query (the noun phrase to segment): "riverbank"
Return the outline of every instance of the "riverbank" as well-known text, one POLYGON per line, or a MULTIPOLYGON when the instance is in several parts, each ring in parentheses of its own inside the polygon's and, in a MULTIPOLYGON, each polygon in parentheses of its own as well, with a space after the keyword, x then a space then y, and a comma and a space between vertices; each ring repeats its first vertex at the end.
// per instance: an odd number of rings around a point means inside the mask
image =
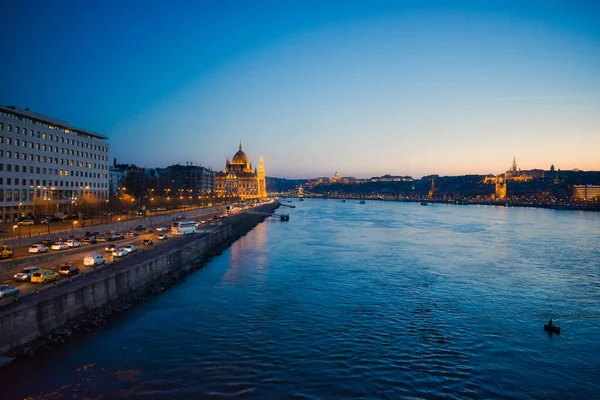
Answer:
POLYGON ((600 205, 574 204, 542 204, 499 201, 480 201, 462 199, 458 200, 434 199, 422 198, 424 199, 413 199, 405 198, 399 199, 377 198, 354 196, 349 197, 329 196, 322 197, 314 197, 321 199, 353 200, 360 201, 360 200, 373 201, 406 202, 419 203, 423 202, 430 203, 462 205, 480 205, 504 207, 538 208, 557 210, 587 211, 600 212, 600 205))
POLYGON ((13 357, 32 355, 35 350, 62 343, 75 332, 85 332, 103 323, 112 315, 127 311, 136 302, 143 302, 150 296, 161 292, 182 280, 184 276, 199 268, 209 259, 222 251, 261 222, 278 207, 279 203, 270 203, 254 208, 260 213, 242 213, 228 218, 228 222, 206 236, 199 238, 195 235, 184 236, 175 240, 166 247, 146 252, 117 267, 100 269, 69 285, 45 292, 37 296, 29 296, 11 308, 4 310, 0 313, 0 353, 13 357))

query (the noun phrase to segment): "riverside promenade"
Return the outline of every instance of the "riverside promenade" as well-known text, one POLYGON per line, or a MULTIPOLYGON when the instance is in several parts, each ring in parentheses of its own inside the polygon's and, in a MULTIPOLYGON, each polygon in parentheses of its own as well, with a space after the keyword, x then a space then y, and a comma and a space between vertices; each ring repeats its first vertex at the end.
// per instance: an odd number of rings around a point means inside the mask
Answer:
MULTIPOLYGON (((24 345, 61 328, 70 321, 92 314, 101 314, 146 293, 149 288, 162 280, 180 276, 195 265, 200 265, 205 258, 225 248, 267 217, 264 213, 272 213, 279 205, 276 201, 258 206, 252 209, 260 213, 244 212, 228 217, 219 225, 215 225, 200 233, 172 238, 164 245, 105 266, 99 267, 75 280, 65 279, 55 286, 51 286, 36 295, 25 296, 17 302, 0 309, 0 354, 21 355, 24 345)), ((45 345, 43 340, 35 344, 30 344, 29 349, 45 345)))

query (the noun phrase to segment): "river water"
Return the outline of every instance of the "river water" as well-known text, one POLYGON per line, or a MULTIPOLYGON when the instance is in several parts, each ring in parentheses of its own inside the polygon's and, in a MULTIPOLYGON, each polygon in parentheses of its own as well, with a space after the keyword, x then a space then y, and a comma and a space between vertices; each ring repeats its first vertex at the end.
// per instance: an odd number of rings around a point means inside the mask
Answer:
POLYGON ((306 200, 293 209, 280 208, 291 215, 289 223, 271 217, 182 283, 84 336, 79 336, 63 347, 37 353, 36 358, 20 360, 0 373, 2 397, 118 399, 139 396, 150 399, 221 398, 291 399, 394 398, 600 398, 600 213, 480 206, 465 206, 367 201, 363 206, 356 201, 306 200), (551 317, 562 329, 560 336, 547 334, 542 327, 551 317))

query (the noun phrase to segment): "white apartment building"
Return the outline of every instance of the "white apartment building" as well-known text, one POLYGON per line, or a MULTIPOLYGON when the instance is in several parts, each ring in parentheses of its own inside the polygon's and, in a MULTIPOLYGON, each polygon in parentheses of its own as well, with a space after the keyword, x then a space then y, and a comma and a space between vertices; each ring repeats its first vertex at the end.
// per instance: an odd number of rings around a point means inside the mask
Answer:
POLYGON ((33 215, 69 214, 76 211, 83 205, 97 205, 108 200, 109 146, 107 137, 71 126, 66 122, 12 106, 0 106, 0 221, 4 222, 13 221, 33 215))

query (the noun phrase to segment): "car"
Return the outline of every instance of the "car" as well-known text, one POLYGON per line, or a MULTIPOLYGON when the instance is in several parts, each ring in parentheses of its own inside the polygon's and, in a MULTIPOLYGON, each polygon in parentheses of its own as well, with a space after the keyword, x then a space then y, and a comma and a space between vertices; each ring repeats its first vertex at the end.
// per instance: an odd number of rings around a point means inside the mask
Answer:
POLYGON ((165 240, 167 239, 167 235, 163 233, 161 233, 157 235, 158 240, 165 240))
POLYGON ((147 233, 153 233, 154 231, 154 229, 150 227, 147 227, 145 231, 147 233))
POLYGON ((26 226, 30 226, 35 225, 35 223, 34 221, 30 219, 25 219, 27 220, 23 220, 19 222, 18 221, 18 225, 26 226))
POLYGON ((156 228, 156 231, 159 232, 164 232, 168 231, 168 228, 164 226, 160 226, 156 228))
POLYGON ((110 244, 105 247, 105 252, 112 252, 119 247, 115 244, 110 244))
POLYGON ((29 253, 43 253, 48 252, 48 248, 42 244, 34 244, 29 247, 29 253))
POLYGON ((109 238, 107 236, 103 235, 100 235, 96 237, 97 242, 105 242, 109 241, 109 238))
POLYGON ((64 264, 59 267, 58 272, 61 275, 72 276, 78 274, 80 271, 78 267, 72 264, 64 264))
POLYGON ((70 239, 65 242, 66 243, 68 247, 72 247, 72 248, 76 247, 80 247, 81 246, 81 242, 79 240, 75 239, 70 239))
POLYGON ((41 244, 46 245, 44 246, 49 247, 54 243, 58 241, 50 238, 46 238, 42 240, 41 244))
POLYGON ((138 236, 139 234, 138 232, 134 230, 129 230, 131 231, 128 231, 126 235, 129 236, 138 236))
POLYGON ((64 242, 57 242, 53 244, 52 243, 51 249, 54 250, 65 250, 69 248, 69 246, 64 242))
POLYGON ((154 245, 154 243, 152 239, 144 239, 142 243, 146 246, 150 246, 154 245))
POLYGON ((112 256, 115 257, 123 257, 129 254, 129 252, 127 249, 121 248, 115 248, 112 253, 112 256))
POLYGON ((120 233, 116 233, 115 235, 114 233, 112 240, 120 240, 125 238, 124 234, 120 233))
POLYGON ((18 296, 20 292, 20 289, 9 285, 0 285, 0 298, 4 298, 10 296, 18 296))
POLYGON ((138 231, 142 231, 146 229, 146 227, 142 225, 139 225, 135 227, 134 230, 138 231))
POLYGON ((89 236, 91 237, 84 238, 81 242, 82 245, 89 245, 98 243, 98 241, 95 236, 89 236))
POLYGON ((3 244, 0 244, 0 259, 7 258, 12 258, 14 255, 14 253, 11 247, 7 245, 3 244))
POLYGON ((105 260, 104 257, 99 254, 88 254, 88 255, 84 257, 84 266, 93 266, 105 264, 105 260))
POLYGON ((41 270, 41 268, 39 267, 29 267, 24 269, 20 272, 14 275, 14 279, 17 281, 30 281, 31 279, 32 274, 36 272, 41 270))
POLYGON ((31 282, 36 283, 46 283, 51 281, 55 281, 58 277, 58 274, 50 270, 44 270, 42 271, 38 271, 34 273, 33 274, 31 278, 31 282))
POLYGON ((127 245, 122 247, 130 253, 133 253, 137 251, 137 249, 135 245, 127 245))

